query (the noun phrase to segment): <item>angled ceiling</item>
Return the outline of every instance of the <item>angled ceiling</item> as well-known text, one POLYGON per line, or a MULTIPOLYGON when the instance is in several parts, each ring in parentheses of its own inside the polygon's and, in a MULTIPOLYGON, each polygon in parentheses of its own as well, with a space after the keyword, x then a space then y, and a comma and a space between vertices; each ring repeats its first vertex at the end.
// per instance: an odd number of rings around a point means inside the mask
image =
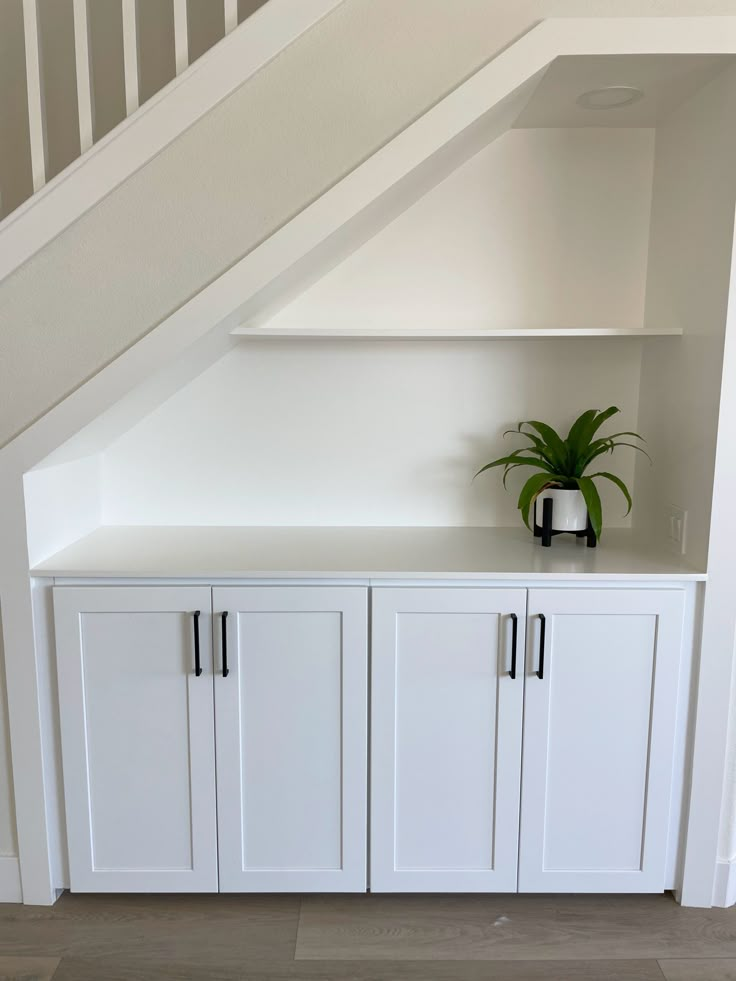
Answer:
POLYGON ((514 125, 519 128, 559 128, 593 126, 598 127, 652 127, 733 62, 729 55, 639 55, 581 56, 559 57, 552 63, 514 125), (608 88, 614 86, 625 86, 641 90, 644 97, 628 106, 609 110, 586 109, 577 103, 578 97, 587 92, 608 88))

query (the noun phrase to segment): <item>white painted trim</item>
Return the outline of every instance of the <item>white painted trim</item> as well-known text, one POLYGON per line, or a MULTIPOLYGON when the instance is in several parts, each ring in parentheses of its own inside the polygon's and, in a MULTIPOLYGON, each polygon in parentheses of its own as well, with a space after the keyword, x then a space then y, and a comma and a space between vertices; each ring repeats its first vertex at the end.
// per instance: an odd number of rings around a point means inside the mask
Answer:
MULTIPOLYGON (((247 80, 267 62, 345 0, 268 0, 257 17, 248 18, 241 29, 231 33, 90 149, 0 223, 0 282, 7 276, 140 168, 247 80)), ((36 123, 36 145, 38 141, 38 127, 36 123)), ((24 0, 29 6, 35 0, 24 0)))
POLYGON ((23 11, 28 113, 33 191, 39 191, 46 183, 47 155, 44 104, 41 68, 41 51, 38 19, 37 0, 23 0, 23 11))
POLYGON ((22 902, 22 894, 19 861, 17 857, 9 856, 0 856, 0 903, 18 903, 22 902))
MULTIPOLYGON (((706 907, 712 903, 720 821, 724 796, 724 778, 727 744, 726 736, 731 708, 730 697, 736 627, 733 602, 733 537, 722 530, 728 526, 733 488, 736 484, 736 461, 732 450, 736 436, 736 388, 724 382, 721 386, 708 557, 708 587, 705 594, 692 761, 692 774, 681 901, 684 905, 706 907)), ((736 373, 736 222, 732 249, 730 279, 722 373, 722 380, 732 378, 736 373)))
POLYGON ((187 69, 189 64, 188 29, 187 0, 173 0, 174 6, 174 31, 176 75, 178 76, 187 69))
POLYGON ((238 7, 237 0, 224 0, 224 13, 225 31, 227 35, 238 26, 238 7))
POLYGON ((87 0, 73 0, 73 9, 77 98, 80 144, 80 153, 85 153, 93 145, 93 126, 92 91, 90 74, 88 9, 87 0))
POLYGON ((139 66, 136 0, 122 0, 122 25, 124 65, 124 76, 126 107, 126 115, 130 117, 139 107, 139 66))
POLYGON ((716 865, 715 879, 713 895, 713 906, 720 907, 728 907, 736 905, 736 860, 732 859, 731 861, 718 861, 716 865))
POLYGON ((240 326, 232 330, 231 335, 240 339, 253 338, 302 338, 309 337, 353 339, 384 339, 388 338, 407 339, 487 339, 573 337, 624 337, 683 336, 683 328, 606 328, 512 329, 454 329, 438 330, 419 328, 354 329, 346 328, 281 328, 240 326))

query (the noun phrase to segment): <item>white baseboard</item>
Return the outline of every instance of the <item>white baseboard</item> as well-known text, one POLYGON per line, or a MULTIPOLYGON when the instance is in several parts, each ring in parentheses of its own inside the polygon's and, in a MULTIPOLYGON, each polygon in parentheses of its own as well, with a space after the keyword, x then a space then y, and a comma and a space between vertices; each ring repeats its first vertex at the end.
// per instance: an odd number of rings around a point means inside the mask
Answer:
POLYGON ((729 861, 718 861, 716 867, 716 873, 714 885, 713 901, 713 905, 719 907, 728 907, 736 905, 736 859, 729 861))
POLYGON ((0 856, 0 903, 18 903, 22 902, 22 894, 19 863, 18 857, 0 856))

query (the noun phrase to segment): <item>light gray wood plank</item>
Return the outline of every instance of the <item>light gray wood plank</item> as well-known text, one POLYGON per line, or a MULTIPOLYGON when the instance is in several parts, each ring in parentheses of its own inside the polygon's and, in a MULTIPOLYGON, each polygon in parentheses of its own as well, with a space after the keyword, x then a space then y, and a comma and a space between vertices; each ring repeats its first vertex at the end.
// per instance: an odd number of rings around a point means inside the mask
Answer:
POLYGON ((48 957, 0 957, 0 981, 50 981, 60 963, 58 958, 48 957))
POLYGON ((539 895, 417 896, 304 897, 296 949, 296 959, 484 960, 629 959, 736 956, 736 918, 730 910, 683 909, 669 896, 543 896, 539 895))
POLYGON ((729 958, 727 959, 708 958, 704 959, 662 959, 658 962, 667 981, 736 981, 736 959, 729 958))
POLYGON ((288 960, 293 958, 299 909, 299 897, 281 896, 73 896, 66 893, 54 907, 0 907, 0 956, 46 955, 59 957, 119 959, 147 970, 175 963, 186 963, 193 968, 208 968, 212 965, 234 970, 246 961, 273 958, 288 960))
MULTIPOLYGON (((455 962, 344 962, 277 962, 265 961, 244 963, 239 969, 221 971, 215 964, 205 969, 192 968, 184 963, 146 971, 146 981, 270 981, 662 981, 662 975, 656 961, 622 961, 455 962)), ((81 960, 64 958, 54 981, 95 981, 103 976, 106 981, 140 981, 142 966, 121 960, 81 960)))

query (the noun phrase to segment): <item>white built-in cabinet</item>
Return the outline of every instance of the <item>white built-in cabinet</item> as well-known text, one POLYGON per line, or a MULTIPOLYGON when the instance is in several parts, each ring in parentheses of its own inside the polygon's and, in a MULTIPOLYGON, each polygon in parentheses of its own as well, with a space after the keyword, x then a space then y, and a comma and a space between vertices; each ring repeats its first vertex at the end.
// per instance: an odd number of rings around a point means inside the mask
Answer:
POLYGON ((366 890, 367 808, 367 589, 358 587, 265 587, 215 587, 213 594, 220 660, 215 676, 218 817, 221 891, 362 891, 366 890))
POLYGON ((661 892, 665 887, 684 608, 682 588, 609 588, 560 585, 528 589, 520 586, 375 587, 355 586, 58 586, 54 592, 71 889, 78 891, 249 891, 556 892, 661 892), (370 781, 368 773, 368 604, 371 616, 370 781))
POLYGON ((56 640, 68 847, 72 890, 83 892, 209 892, 218 890, 213 672, 211 636, 211 589, 203 586, 64 588, 54 589, 56 640), (198 632, 200 674, 195 671, 198 632))
POLYGON ((528 599, 529 628, 525 693, 519 887, 525 892, 659 892, 664 890, 683 616, 683 591, 652 589, 557 589, 530 589, 528 599))
POLYGON ((371 886, 374 891, 500 891, 516 891, 519 821, 526 606, 526 590, 482 588, 378 588, 373 590, 372 651, 371 886))
POLYGON ((366 890, 367 710, 367 589, 357 587, 249 588, 93 586, 55 588, 54 597, 70 876, 72 891, 168 892, 366 890))
POLYGON ((371 801, 372 805, 371 884, 376 891, 662 892, 664 887, 684 598, 678 589, 608 589, 563 587, 532 589, 373 589, 371 801))

